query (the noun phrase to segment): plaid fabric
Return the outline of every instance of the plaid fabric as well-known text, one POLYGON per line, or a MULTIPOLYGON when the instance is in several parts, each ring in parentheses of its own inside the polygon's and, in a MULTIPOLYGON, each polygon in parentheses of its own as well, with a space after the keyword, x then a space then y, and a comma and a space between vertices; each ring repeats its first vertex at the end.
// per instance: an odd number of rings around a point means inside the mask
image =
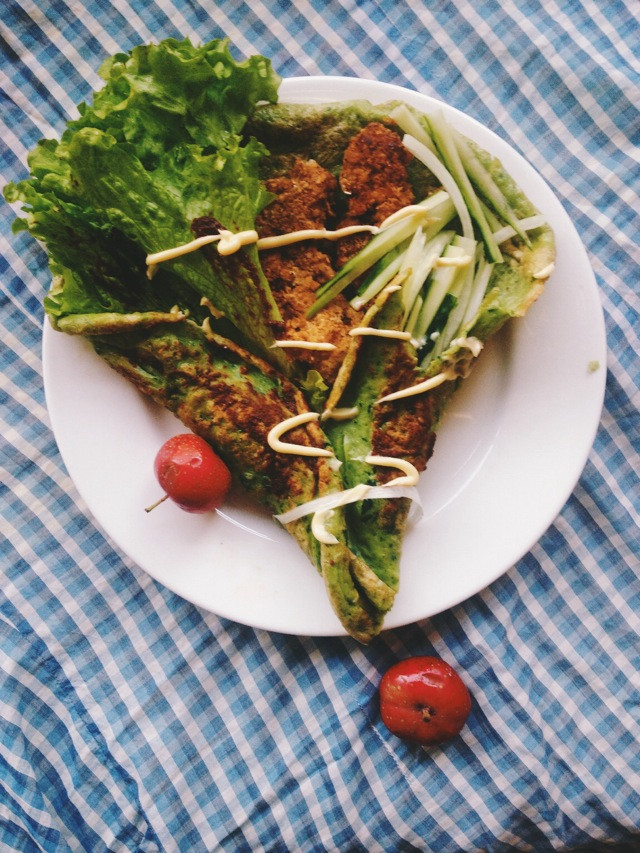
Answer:
POLYGON ((43 136, 59 135, 65 121, 100 82, 96 70, 103 57, 142 41, 182 35, 200 41, 227 34, 238 54, 264 53, 283 76, 341 73, 392 82, 437 96, 482 121, 523 153, 557 193, 588 249, 604 306, 609 352, 605 407, 591 455, 574 492, 551 528, 519 563, 481 594, 430 620, 387 633, 367 649, 343 638, 311 639, 270 634, 218 619, 162 588, 113 546, 97 528, 63 467, 48 421, 43 391, 41 354, 42 298, 49 281, 43 252, 26 234, 11 235, 12 212, 5 204, 1 220, 0 453, 0 849, 27 851, 376 851, 637 850, 640 846, 640 599, 638 515, 640 508, 640 303, 638 281, 640 207, 639 8, 634 2, 579 0, 443 2, 304 0, 271 2, 4 0, 0 13, 1 164, 4 181, 25 177, 27 151, 43 136), (445 749, 422 751, 389 736, 378 715, 377 688, 382 672, 401 656, 439 654, 462 672, 473 696, 473 711, 463 735, 445 749))

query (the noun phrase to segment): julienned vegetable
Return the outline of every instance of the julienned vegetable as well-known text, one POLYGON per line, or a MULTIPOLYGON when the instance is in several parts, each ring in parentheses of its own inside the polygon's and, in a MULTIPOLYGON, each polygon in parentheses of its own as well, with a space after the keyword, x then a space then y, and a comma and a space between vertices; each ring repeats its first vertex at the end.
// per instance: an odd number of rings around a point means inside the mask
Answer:
POLYGON ((519 219, 490 173, 466 139, 449 125, 441 112, 424 118, 424 125, 404 105, 390 113, 403 129, 415 131, 419 138, 405 132, 403 143, 441 182, 444 189, 421 202, 426 217, 412 216, 378 234, 330 280, 318 289, 318 296, 307 315, 312 317, 358 278, 364 277, 357 294, 350 301, 354 307, 361 308, 394 280, 401 283, 404 309, 402 327, 411 333, 424 367, 446 350, 452 341, 464 335, 477 317, 495 265, 503 261, 499 245, 516 236, 530 247, 528 231, 543 227, 546 221, 539 215, 519 219), (445 230, 456 216, 460 232, 445 230), (492 232, 489 220, 509 223, 492 232), (472 218, 480 230, 481 243, 476 242, 472 218), (475 184, 486 203, 481 203, 474 189, 475 184))
MULTIPOLYGON (((416 205, 424 211, 424 215, 416 213, 385 229, 375 236, 357 256, 345 264, 335 276, 320 287, 317 292, 318 297, 309 311, 307 317, 311 318, 349 285, 414 233, 416 228, 427 222, 423 229, 425 236, 433 236, 450 221, 454 214, 454 209, 448 194, 444 192, 434 194, 416 205)), ((370 298, 377 294, 377 290, 370 298)))
POLYGON ((328 598, 347 633, 366 643, 379 633, 398 589, 402 539, 418 473, 426 468, 444 406, 488 339, 506 320, 523 314, 541 291, 554 263, 553 235, 539 214, 496 160, 435 117, 396 103, 373 105, 363 101, 317 105, 278 103, 279 79, 264 56, 236 62, 224 40, 198 46, 171 39, 114 56, 100 70, 106 84, 57 140, 43 140, 29 156, 30 178, 5 188, 5 198, 24 207, 18 224, 46 244, 53 282, 44 304, 52 326, 62 332, 88 336, 98 354, 152 400, 174 412, 187 428, 212 446, 236 479, 279 519, 323 576, 328 598), (253 239, 307 229, 318 233, 353 223, 376 235, 359 234, 363 247, 318 241, 262 250, 253 239), (147 259, 201 237, 216 238, 223 232, 244 232, 249 242, 223 257, 213 243, 148 266, 147 259), (284 444, 268 444, 279 424, 293 425, 284 444), (310 456, 294 452, 301 447, 323 454, 310 456), (399 207, 408 215, 395 221, 399 207))

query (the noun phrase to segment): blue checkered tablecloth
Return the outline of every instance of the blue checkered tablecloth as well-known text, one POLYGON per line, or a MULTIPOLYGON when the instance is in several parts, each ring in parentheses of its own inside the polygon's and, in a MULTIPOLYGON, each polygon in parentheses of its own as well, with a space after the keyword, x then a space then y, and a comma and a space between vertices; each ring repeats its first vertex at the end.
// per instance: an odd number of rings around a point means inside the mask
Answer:
POLYGON ((244 3, 233 0, 3 0, 0 9, 0 150, 3 183, 26 177, 26 154, 42 136, 58 136, 79 102, 101 85, 96 70, 106 55, 170 35, 200 42, 227 34, 238 55, 265 54, 281 75, 352 75, 400 84, 440 98, 478 119, 520 150, 553 188, 580 233, 595 273, 606 320, 608 355, 605 406, 592 451, 574 491, 551 528, 522 560, 486 590, 430 620, 385 633, 368 648, 344 638, 307 638, 274 634, 222 620, 175 595, 146 575, 98 529, 64 468, 49 424, 42 383, 42 298, 50 283, 44 253, 28 235, 10 233, 14 211, 2 204, 0 253, 0 851, 375 851, 640 850, 640 412, 640 4, 635 0, 433 0, 254 0, 244 3), (473 696, 473 711, 462 735, 445 748, 424 752, 392 738, 378 717, 377 688, 381 675, 395 660, 415 654, 439 654, 461 672, 473 696))

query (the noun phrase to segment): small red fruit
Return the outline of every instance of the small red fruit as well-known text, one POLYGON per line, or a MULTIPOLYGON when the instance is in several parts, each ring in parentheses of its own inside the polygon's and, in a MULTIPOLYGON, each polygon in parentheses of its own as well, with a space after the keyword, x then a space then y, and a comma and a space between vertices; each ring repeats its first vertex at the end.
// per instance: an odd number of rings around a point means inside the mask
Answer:
MULTIPOLYGON (((168 497, 186 511, 198 513, 210 511, 221 505, 229 490, 231 483, 231 476, 228 468, 205 440, 194 434, 187 433, 174 436, 164 443, 155 457, 154 470, 159 483, 166 494, 162 500, 168 497)), ((154 509, 157 503, 146 510, 154 509)))
POLYGON ((416 656, 396 663, 383 675, 380 685, 380 709, 383 722, 392 733, 405 740, 425 746, 431 746, 449 741, 457 735, 465 724, 471 709, 471 699, 467 688, 455 670, 446 662, 436 657, 416 656))

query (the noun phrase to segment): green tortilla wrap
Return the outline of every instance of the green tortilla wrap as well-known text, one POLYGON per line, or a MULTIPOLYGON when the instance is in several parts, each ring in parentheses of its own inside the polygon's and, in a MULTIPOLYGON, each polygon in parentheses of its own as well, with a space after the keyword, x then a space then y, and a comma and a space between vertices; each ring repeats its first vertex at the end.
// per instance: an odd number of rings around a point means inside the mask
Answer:
POLYGON ((425 470, 446 403, 473 366, 485 341, 509 319, 522 316, 541 292, 554 264, 554 235, 498 161, 435 117, 425 117, 396 103, 375 106, 364 101, 308 106, 277 103, 278 78, 262 56, 236 64, 221 40, 198 47, 168 39, 115 57, 102 68, 105 86, 58 140, 44 140, 30 156, 31 177, 4 190, 6 199, 23 204, 24 217, 16 223, 46 244, 54 283, 44 306, 57 331, 88 336, 98 353, 141 392, 178 415, 187 427, 205 438, 228 463, 236 479, 282 521, 323 576, 330 601, 346 632, 367 643, 379 633, 399 587, 402 544, 410 505, 409 492, 391 488, 401 473, 425 470), (330 229, 357 224, 379 228, 340 239, 307 239, 294 246, 264 250, 253 242, 224 257, 212 243, 147 268, 147 256, 223 231, 278 235, 301 228, 330 229), (268 431, 292 416, 314 412, 320 417, 286 438, 333 451, 332 461, 283 453, 270 447, 268 431), (281 339, 326 343, 333 354, 282 348, 281 339), (409 205, 420 210, 387 227, 384 218, 409 205), (426 159, 413 154, 403 134, 413 129, 426 159), (429 380, 430 389, 406 396, 405 390, 429 380), (344 419, 334 419, 334 409, 349 409, 344 419))

